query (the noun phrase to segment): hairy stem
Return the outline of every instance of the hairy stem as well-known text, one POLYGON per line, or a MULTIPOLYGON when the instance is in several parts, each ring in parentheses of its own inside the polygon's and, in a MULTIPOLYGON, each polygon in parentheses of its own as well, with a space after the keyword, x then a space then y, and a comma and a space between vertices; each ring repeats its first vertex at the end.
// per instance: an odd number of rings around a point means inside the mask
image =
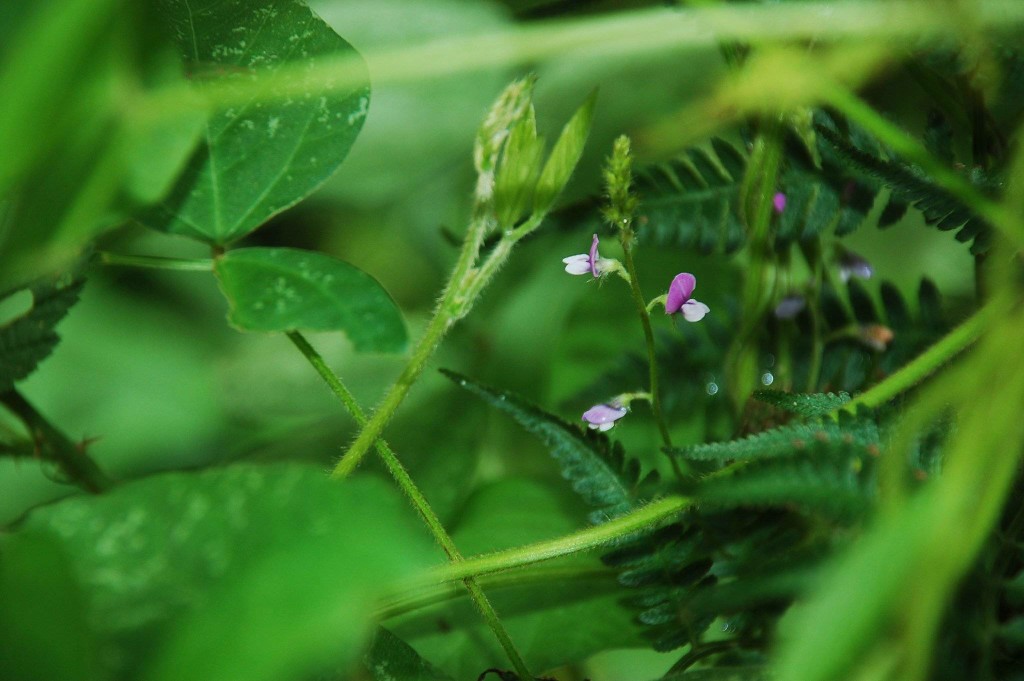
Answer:
POLYGON ((332 471, 332 477, 343 478, 352 473, 366 455, 404 399, 447 332, 455 322, 467 313, 476 297, 468 292, 473 288, 477 294, 482 286, 473 286, 475 280, 479 279, 479 273, 473 269, 490 222, 479 209, 471 222, 464 244, 443 295, 425 331, 417 343, 399 377, 391 387, 378 407, 364 425, 354 441, 332 471))
POLYGON ((110 487, 111 481, 85 452, 85 447, 77 445, 53 425, 17 390, 13 389, 0 393, 0 402, 22 421, 28 429, 40 458, 54 461, 73 483, 92 493, 100 493, 110 487))
POLYGON ((676 514, 692 505, 692 501, 684 497, 670 496, 656 501, 610 521, 558 538, 498 552, 470 558, 435 569, 430 574, 430 581, 452 581, 471 576, 486 575, 526 566, 560 557, 588 551, 648 528, 676 514))
MULTIPOLYGON (((664 416, 661 403, 658 378, 659 374, 656 355, 655 340, 647 307, 639 283, 634 261, 632 257, 631 234, 627 235, 626 230, 619 230, 619 236, 624 254, 624 262, 629 278, 630 290, 643 328, 648 361, 649 375, 649 391, 651 395, 651 408, 661 436, 664 446, 668 448, 672 447, 671 437, 664 416)), ((684 474, 676 457, 668 456, 674 472, 678 478, 682 479, 684 474)))
MULTIPOLYGON (((453 565, 461 564, 465 560, 438 517, 403 465, 385 441, 378 438, 373 441, 377 451, 388 470, 426 524, 434 538, 444 551, 453 565)), ((365 414, 355 398, 337 375, 327 365, 323 358, 299 332, 293 331, 287 335, 340 401, 356 422, 365 429, 368 422, 365 414)), ((493 607, 474 577, 468 572, 462 580, 471 597, 521 678, 526 679, 533 678, 493 607)))

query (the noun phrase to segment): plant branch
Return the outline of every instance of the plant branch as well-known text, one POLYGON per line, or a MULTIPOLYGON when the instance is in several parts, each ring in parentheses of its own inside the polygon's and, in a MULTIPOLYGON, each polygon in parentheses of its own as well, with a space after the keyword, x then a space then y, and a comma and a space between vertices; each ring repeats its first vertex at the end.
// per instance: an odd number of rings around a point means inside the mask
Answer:
MULTIPOLYGON (((438 517, 401 462, 383 439, 375 438, 374 443, 377 451, 388 470, 426 524, 435 539, 453 564, 459 564, 464 560, 457 547, 438 517)), ((303 335, 296 331, 286 333, 288 337, 322 378, 357 423, 365 429, 367 418, 357 401, 338 376, 327 365, 323 358, 308 342, 303 335)), ((468 574, 462 579, 465 587, 521 678, 529 679, 533 678, 493 607, 474 577, 468 574)))
POLYGON ((25 424, 35 445, 37 455, 41 458, 55 462, 74 484, 92 493, 98 494, 110 487, 111 481, 87 454, 84 445, 76 445, 62 432, 55 427, 20 393, 13 388, 0 394, 0 402, 25 424))

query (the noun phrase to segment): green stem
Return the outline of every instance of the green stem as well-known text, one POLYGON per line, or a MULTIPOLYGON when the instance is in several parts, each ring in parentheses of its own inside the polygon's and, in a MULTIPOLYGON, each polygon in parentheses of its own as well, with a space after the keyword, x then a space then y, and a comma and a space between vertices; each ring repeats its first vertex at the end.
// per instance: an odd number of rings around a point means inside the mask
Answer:
MULTIPOLYGON (((522 570, 510 571, 480 576, 477 580, 481 587, 490 590, 536 584, 579 583, 583 581, 592 582, 597 586, 612 590, 620 588, 614 570, 606 567, 574 563, 570 565, 536 565, 522 570)), ((433 605, 451 600, 462 594, 463 590, 459 582, 437 582, 422 585, 418 581, 407 587, 401 587, 393 594, 389 594, 381 603, 375 614, 375 619, 382 620, 412 612, 433 605)))
POLYGON ((886 403, 897 395, 917 385, 951 359, 976 341, 995 317, 1005 308, 1004 300, 998 299, 992 301, 914 359, 879 383, 833 412, 835 414, 842 410, 854 413, 859 406, 874 408, 886 403))
POLYGON ((90 492, 99 494, 111 486, 111 481, 85 452, 85 447, 76 445, 66 435, 56 428, 29 402, 15 388, 0 394, 0 402, 5 406, 25 424, 41 457, 56 462, 72 482, 90 492))
MULTIPOLYGON (((374 442, 377 451, 388 470, 426 524, 435 539, 453 564, 459 564, 464 560, 458 549, 436 514, 405 468, 385 441, 378 438, 374 442)), ((298 331, 291 331, 287 335, 340 401, 356 422, 365 429, 367 422, 366 416, 356 399, 339 378, 327 365, 323 358, 298 331)), ((463 578, 465 587, 521 678, 528 679, 533 678, 492 605, 473 576, 468 575, 463 578)))
POLYGON ((588 551, 648 528, 693 505, 692 501, 679 495, 661 499, 607 522, 559 538, 480 556, 473 557, 432 570, 428 579, 432 581, 452 581, 471 576, 486 575, 526 566, 551 559, 588 551))
POLYGON ((754 147, 741 189, 741 206, 748 228, 749 263, 744 274, 742 301, 742 321, 727 354, 727 370, 730 396, 736 414, 742 414, 748 399, 755 389, 759 348, 758 338, 771 302, 775 299, 776 279, 776 258, 771 230, 771 220, 773 213, 773 198, 782 161, 782 142, 783 120, 780 116, 764 119, 762 132, 755 138, 754 147))
POLYGON ((829 97, 830 103, 851 119, 862 126, 903 157, 919 165, 934 180, 995 228, 999 230, 1019 249, 1024 247, 1024 222, 1003 204, 994 202, 982 194, 968 181, 930 154, 920 142, 889 121, 881 114, 850 91, 840 86, 834 86, 829 97))
POLYGON ((208 272, 214 270, 214 261, 210 259, 183 259, 153 256, 131 255, 125 255, 107 252, 98 252, 98 258, 101 263, 107 265, 139 267, 144 268, 183 271, 201 271, 208 272))
MULTIPOLYGON (((631 294, 639 315, 644 333, 649 372, 649 388, 652 411, 660 433, 664 447, 672 448, 671 436, 662 410, 659 387, 659 375, 657 362, 655 340, 646 303, 640 287, 631 249, 632 233, 628 226, 619 230, 619 239, 623 249, 625 266, 628 274, 631 294)), ((676 457, 668 456, 676 477, 683 480, 684 474, 680 467, 676 457)))
POLYGON ((360 431, 355 440, 333 469, 332 478, 344 478, 351 474, 359 465, 404 399, 447 332, 455 322, 468 312, 476 297, 468 294, 479 273, 473 270, 473 265, 477 258, 490 223, 482 208, 478 206, 454 269, 441 299, 423 334, 417 343, 399 377, 391 387, 378 407, 360 431))

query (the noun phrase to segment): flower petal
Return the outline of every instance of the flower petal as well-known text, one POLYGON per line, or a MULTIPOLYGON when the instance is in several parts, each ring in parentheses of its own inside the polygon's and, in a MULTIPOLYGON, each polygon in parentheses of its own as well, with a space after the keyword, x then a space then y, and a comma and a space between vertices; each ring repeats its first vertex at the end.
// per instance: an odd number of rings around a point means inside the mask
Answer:
POLYGON ((776 192, 773 197, 773 209, 777 214, 781 214, 785 209, 787 201, 786 195, 782 192, 776 192))
POLYGON ((785 297, 779 302, 774 311, 774 316, 779 319, 794 319, 806 306, 806 300, 802 295, 796 294, 790 294, 785 297))
POLYGON ((612 426, 614 422, 623 417, 627 412, 627 408, 606 404, 599 404, 592 407, 582 415, 582 420, 586 421, 591 428, 598 428, 602 430, 606 430, 612 426))
POLYGON ((564 258, 561 262, 566 263, 565 272, 575 275, 582 275, 592 271, 590 257, 586 254, 579 254, 564 258))
POLYGON ((595 278, 599 276, 599 273, 597 267, 600 257, 598 251, 599 240, 596 232, 593 236, 592 243, 589 253, 590 265, 590 269, 591 273, 595 278))
POLYGON ((690 322, 696 322, 701 320, 710 310, 708 306, 696 300, 689 300, 681 306, 683 317, 690 322))
POLYGON ((678 311, 689 298, 696 285, 696 279, 691 273, 680 273, 673 278, 669 288, 665 304, 665 310, 667 314, 672 314, 678 311))

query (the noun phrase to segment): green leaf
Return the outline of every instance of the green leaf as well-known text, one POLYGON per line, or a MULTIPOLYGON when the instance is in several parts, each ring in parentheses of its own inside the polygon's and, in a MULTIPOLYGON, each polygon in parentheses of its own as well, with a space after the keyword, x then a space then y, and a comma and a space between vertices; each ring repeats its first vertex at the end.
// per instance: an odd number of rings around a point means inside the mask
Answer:
POLYGON ((100 677, 95 637, 87 619, 87 600, 76 580, 71 562, 58 541, 44 533, 25 532, 4 542, 0 566, 0 644, 0 678, 21 681, 92 681, 100 677))
POLYGON ((540 439, 548 448, 551 455, 560 465, 563 475, 587 504, 596 509, 590 516, 592 522, 599 523, 627 512, 642 501, 639 485, 652 482, 652 474, 641 481, 638 461, 626 458, 620 444, 613 445, 606 435, 592 431, 584 431, 528 403, 515 394, 494 390, 457 373, 441 369, 442 373, 462 387, 513 418, 526 430, 540 439))
POLYGON ((533 192, 540 169, 540 163, 544 148, 543 140, 537 137, 535 115, 532 105, 511 130, 503 154, 503 158, 496 174, 494 193, 494 206, 499 228, 503 230, 513 228, 524 212, 533 192))
MULTIPOLYGON (((884 158, 876 143, 868 145, 862 142, 867 134, 852 127, 849 136, 844 136, 830 119, 822 117, 815 127, 820 137, 831 146, 833 152, 846 165, 863 177, 881 187, 889 187, 896 202, 911 204, 923 214, 926 223, 942 230, 956 230, 956 240, 963 242, 973 241, 970 251, 977 253, 987 251, 992 228, 959 199, 937 184, 919 168, 896 158, 884 158)), ((992 185, 998 185, 998 180, 985 177, 967 177, 984 191, 990 190, 992 185)), ((887 215, 882 224, 891 224, 893 215, 887 215)), ((891 212, 897 214, 900 208, 894 207, 891 212)))
POLYGON ((53 532, 61 539, 90 598, 89 623, 107 641, 103 658, 127 671, 145 664, 153 671, 147 679, 204 678, 215 668, 221 681, 290 678, 299 672, 353 662, 369 625, 375 599, 393 583, 439 558, 400 498, 384 482, 363 478, 339 486, 314 467, 282 464, 265 466, 240 465, 194 473, 164 474, 125 484, 102 496, 73 498, 31 513, 24 530, 53 532))
POLYGON ((248 248, 229 251, 216 261, 214 270, 231 307, 228 320, 235 326, 244 331, 281 332, 294 330, 343 331, 358 351, 398 352, 404 348, 406 341, 405 327, 397 307, 377 281, 350 264, 316 252, 284 248, 248 248))
POLYGON ((579 161, 590 131, 597 95, 596 89, 574 114, 564 127, 539 177, 534 196, 533 208, 534 214, 543 214, 549 211, 569 180, 579 161))
POLYGON ((862 461, 854 458, 846 462, 837 462, 816 454, 812 456, 801 456, 781 461, 756 461, 706 477, 697 486, 692 494, 703 503, 716 508, 755 507, 770 506, 801 509, 807 512, 815 512, 842 519, 862 516, 871 509, 871 490, 861 476, 862 461))
POLYGON ((4 299, 25 290, 31 291, 32 307, 28 311, 0 327, 0 392, 8 391, 17 381, 22 380, 34 371, 40 362, 50 355, 60 339, 55 330, 56 325, 64 318, 70 309, 78 300, 84 281, 78 273, 68 274, 39 281, 23 289, 7 292, 4 299))
MULTIPOLYGON (((268 90, 244 103, 213 112, 206 123, 205 140, 165 202, 142 217, 143 222, 156 229, 223 246, 249 233, 273 216, 298 202, 320 186, 341 164, 363 124, 369 104, 369 89, 364 76, 360 85, 284 98, 268 90)), ((176 38, 187 73, 215 96, 218 87, 229 88, 233 82, 249 83, 263 73, 272 75, 285 67, 312 70, 329 58, 357 62, 356 51, 300 2, 257 1, 236 3, 213 0, 163 0, 160 6, 176 38)))
POLYGON ((811 394, 791 393, 780 391, 761 390, 756 392, 752 395, 758 400, 802 417, 811 417, 824 416, 836 410, 851 400, 850 395, 844 392, 836 393, 821 393, 811 394))
POLYGON ((375 681, 451 681, 452 677, 445 674, 421 657, 412 647, 383 627, 378 627, 372 643, 363 660, 366 668, 375 681))
POLYGON ((700 444, 672 449, 671 453, 693 461, 712 461, 776 459, 801 455, 808 451, 825 454, 854 447, 865 453, 876 447, 879 439, 877 424, 870 418, 856 418, 848 414, 842 413, 838 422, 828 419, 786 425, 739 439, 722 442, 700 444))
POLYGON ((638 236, 646 243, 677 245, 684 248, 695 248, 703 252, 722 251, 728 253, 737 249, 745 242, 744 225, 738 213, 739 192, 748 159, 731 144, 723 140, 713 139, 713 153, 695 147, 675 160, 644 169, 637 174, 636 192, 640 199, 638 236))

